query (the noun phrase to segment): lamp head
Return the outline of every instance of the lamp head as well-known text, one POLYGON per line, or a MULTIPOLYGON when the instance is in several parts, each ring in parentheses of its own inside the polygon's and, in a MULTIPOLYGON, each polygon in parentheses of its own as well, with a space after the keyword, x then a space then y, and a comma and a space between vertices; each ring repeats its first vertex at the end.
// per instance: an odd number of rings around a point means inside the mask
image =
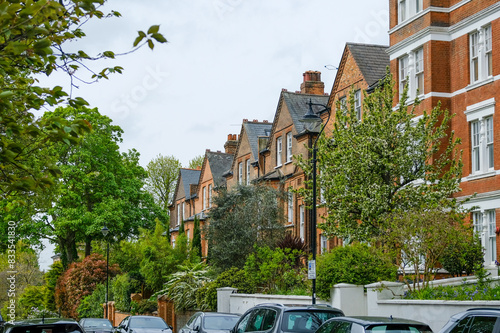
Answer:
POLYGON ((106 237, 109 232, 109 230, 106 225, 101 229, 101 231, 104 237, 106 237))
POLYGON ((306 130, 310 132, 318 132, 319 127, 322 123, 322 119, 313 111, 312 106, 313 104, 311 98, 310 100, 307 104, 309 107, 308 111, 303 116, 299 121, 303 124, 306 130))

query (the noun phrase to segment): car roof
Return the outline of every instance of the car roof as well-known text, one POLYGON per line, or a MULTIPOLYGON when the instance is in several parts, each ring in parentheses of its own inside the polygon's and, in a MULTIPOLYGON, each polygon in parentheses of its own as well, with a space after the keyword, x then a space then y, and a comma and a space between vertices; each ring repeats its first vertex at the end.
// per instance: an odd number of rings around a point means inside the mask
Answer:
POLYGON ((35 319, 29 319, 17 321, 10 325, 18 326, 37 325, 42 325, 47 324, 45 325, 56 324, 77 324, 77 323, 74 319, 66 318, 39 318, 35 319))
POLYGON ((201 313, 205 316, 237 316, 237 317, 241 315, 239 314, 234 313, 216 312, 198 312, 201 313))
POLYGON ((329 306, 331 305, 325 304, 317 304, 313 305, 301 304, 291 304, 271 303, 262 303, 255 306, 256 307, 273 307, 280 308, 286 311, 289 310, 312 310, 310 309, 319 310, 330 311, 330 310, 342 312, 340 309, 329 306))
POLYGON ((354 316, 350 317, 337 317, 329 319, 327 322, 336 321, 346 321, 353 322, 365 327, 370 325, 387 324, 402 324, 423 325, 427 325, 425 323, 413 320, 400 318, 396 318, 392 316, 388 317, 364 316, 354 316))
POLYGON ((469 315, 485 315, 496 316, 500 316, 500 308, 471 308, 464 311, 455 314, 451 316, 450 320, 459 320, 469 315))

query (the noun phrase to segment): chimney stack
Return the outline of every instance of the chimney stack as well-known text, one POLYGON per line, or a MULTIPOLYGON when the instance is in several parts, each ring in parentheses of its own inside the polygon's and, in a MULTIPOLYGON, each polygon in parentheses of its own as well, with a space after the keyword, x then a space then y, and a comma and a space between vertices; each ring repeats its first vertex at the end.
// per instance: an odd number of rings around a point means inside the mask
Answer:
POLYGON ((301 93, 305 94, 324 95, 324 84, 321 80, 321 72, 317 71, 306 71, 303 75, 303 82, 300 87, 301 89, 301 93))
POLYGON ((230 154, 234 154, 236 151, 237 146, 238 142, 237 135, 235 134, 228 134, 228 137, 226 143, 224 144, 225 152, 225 153, 230 154))

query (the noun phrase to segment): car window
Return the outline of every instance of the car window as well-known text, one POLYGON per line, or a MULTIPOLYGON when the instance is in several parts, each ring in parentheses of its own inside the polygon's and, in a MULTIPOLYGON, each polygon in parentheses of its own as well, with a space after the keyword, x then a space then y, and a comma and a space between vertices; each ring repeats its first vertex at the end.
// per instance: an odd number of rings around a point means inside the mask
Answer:
POLYGON ((282 326, 283 331, 296 332, 314 332, 320 327, 322 323, 331 318, 341 316, 341 312, 311 311, 288 311, 284 313, 282 326))
POLYGON ((200 315, 201 316, 197 316, 197 317, 193 323, 193 328, 198 328, 198 330, 201 326, 201 324, 202 316, 200 315))
POLYGON ((385 332, 394 333, 432 333, 429 327, 425 325, 400 324, 392 325, 378 325, 370 328, 365 332, 376 333, 387 333, 385 332))
POLYGON ((130 320, 130 324, 129 324, 131 328, 152 328, 165 329, 167 328, 166 324, 161 318, 157 317, 135 317, 131 319, 130 320))
POLYGON ((11 333, 74 333, 83 333, 79 325, 75 324, 62 324, 60 325, 40 325, 18 326, 12 328, 11 333))
POLYGON ((190 327, 191 329, 193 326, 193 324, 196 319, 199 315, 200 314, 196 314, 194 315, 190 318, 186 324, 186 326, 190 327))
POLYGON ((480 333, 494 333, 493 329, 495 325, 497 318, 497 317, 476 316, 472 319, 469 332, 480 333))
POLYGON ((239 318, 236 316, 205 316, 204 320, 203 321, 203 327, 208 330, 212 330, 221 329, 228 330, 234 327, 239 318))
POLYGON ((246 330, 246 332, 260 331, 266 314, 266 309, 256 309, 258 310, 254 311, 253 315, 249 320, 246 330))
POLYGON ((465 329, 468 328, 468 324, 471 318, 472 317, 466 317, 458 322, 454 328, 449 332, 452 333, 461 333, 465 332, 465 329))
POLYGON ((238 324, 236 328, 236 332, 238 333, 242 333, 245 332, 248 324, 249 319, 253 313, 254 312, 250 312, 244 316, 238 324))

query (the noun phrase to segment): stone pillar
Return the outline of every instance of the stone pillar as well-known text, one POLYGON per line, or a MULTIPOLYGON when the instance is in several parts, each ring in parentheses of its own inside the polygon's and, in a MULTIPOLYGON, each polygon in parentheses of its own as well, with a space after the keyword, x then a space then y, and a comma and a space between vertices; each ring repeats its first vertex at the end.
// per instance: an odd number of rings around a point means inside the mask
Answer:
POLYGON ((388 282, 379 282, 371 284, 365 286, 367 289, 367 308, 366 306, 368 316, 374 316, 383 315, 378 312, 377 300, 401 299, 404 294, 404 283, 394 282, 388 282))
POLYGON ((336 284, 331 290, 331 305, 342 310, 346 316, 363 316, 367 314, 366 303, 366 297, 364 293, 364 287, 361 285, 357 285, 342 283, 340 284, 336 284))
POLYGON ((237 288, 225 287, 223 288, 218 288, 217 291, 217 312, 225 312, 229 313, 231 309, 230 302, 230 295, 237 292, 237 288))

